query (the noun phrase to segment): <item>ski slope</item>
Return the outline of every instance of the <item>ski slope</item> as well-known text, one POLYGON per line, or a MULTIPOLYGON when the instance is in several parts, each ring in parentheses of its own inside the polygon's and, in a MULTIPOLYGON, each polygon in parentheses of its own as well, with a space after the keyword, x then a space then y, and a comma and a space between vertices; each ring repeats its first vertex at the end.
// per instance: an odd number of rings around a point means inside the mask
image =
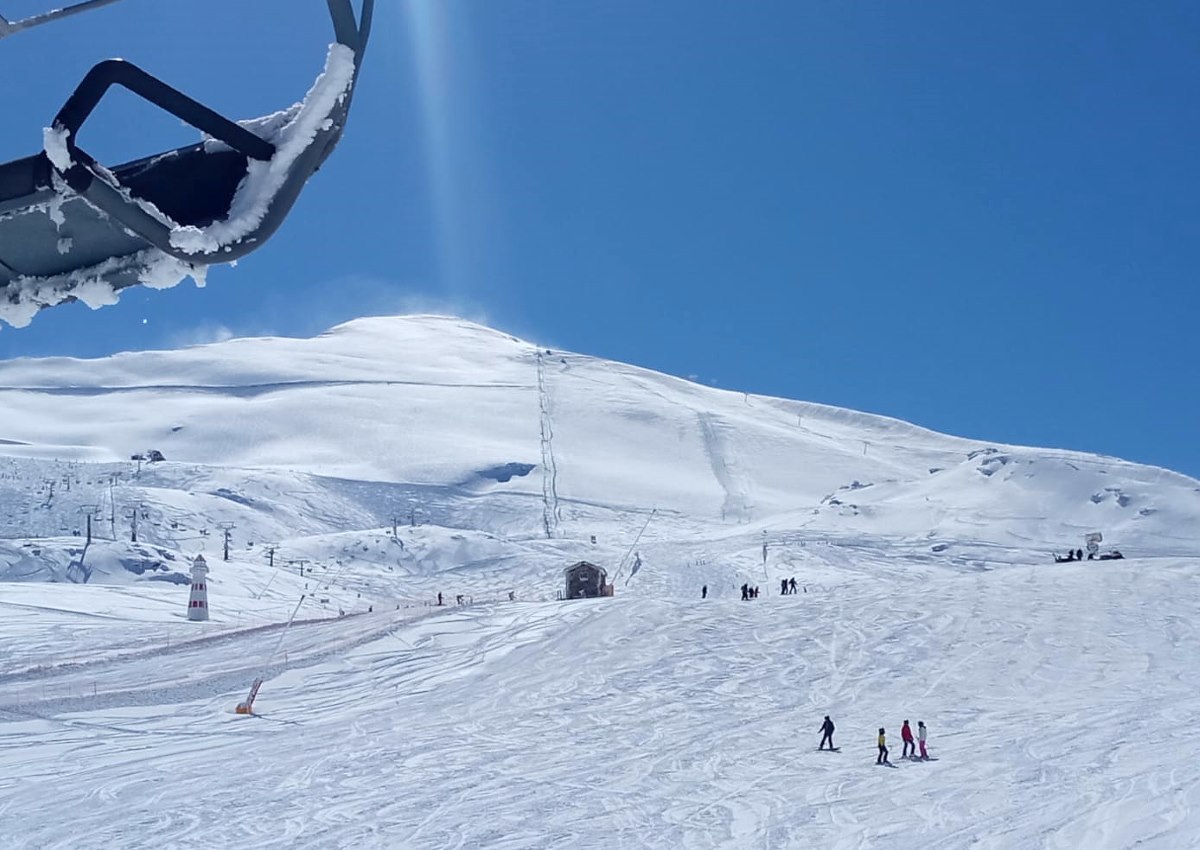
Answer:
POLYGON ((392 611, 347 618, 288 634, 299 660, 270 679, 260 699, 261 718, 235 717, 230 677, 257 636, 211 642, 198 668, 191 649, 169 648, 14 677, 0 682, 1 844, 14 847, 447 847, 1182 847, 1200 831, 1200 753, 1191 728, 1200 700, 1193 650, 1196 563, 1166 561, 1014 568, 967 575, 910 573, 877 561, 875 580, 751 602, 622 598, 571 603, 506 603, 404 617, 392 611), (874 766, 874 727, 885 724, 894 739, 904 718, 929 724, 931 763, 897 762, 896 771, 874 766), (815 751, 822 714, 834 716, 840 753, 815 751), (68 701, 94 678, 100 682, 98 698, 68 701))
POLYGON ((176 351, 128 353, 91 361, 56 358, 0 362, 0 799, 0 847, 468 847, 1173 848, 1191 845, 1198 771, 1189 725, 1197 710, 1194 617, 1200 561, 1200 482, 1170 471, 1073 451, 986 444, 855 411, 708 388, 641 368, 543 347, 455 318, 420 316, 358 319, 313 339, 241 339, 176 351), (563 568, 583 558, 605 567, 618 592, 613 599, 559 602, 563 568), (211 622, 186 621, 187 566, 198 552, 208 560, 211 622), (1055 564, 1051 558, 1099 530, 1126 560, 1055 564), (936 762, 899 763, 899 726, 925 720, 936 762), (875 730, 888 728, 896 770, 874 766, 875 730), (815 752, 823 714, 834 716, 840 753, 815 752), (259 676, 258 718, 231 712, 259 676), (795 576, 802 593, 779 597, 779 581, 795 576), (742 583, 760 586, 760 599, 740 601, 742 583), (154 449, 164 462, 130 460, 154 449))

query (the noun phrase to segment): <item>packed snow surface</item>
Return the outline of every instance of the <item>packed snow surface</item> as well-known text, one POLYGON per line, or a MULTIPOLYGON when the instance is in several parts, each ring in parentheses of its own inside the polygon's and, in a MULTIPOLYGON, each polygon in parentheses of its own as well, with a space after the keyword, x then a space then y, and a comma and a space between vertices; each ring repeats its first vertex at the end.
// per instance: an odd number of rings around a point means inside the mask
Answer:
POLYGON ((428 316, 358 319, 313 339, 244 339, 176 351, 129 353, 92 361, 57 358, 0 362, 0 847, 479 847, 1178 848, 1200 835, 1197 632, 1200 482, 1166 470, 1083 453, 978 443, 870 414, 714 389, 627 365, 541 347, 460 320, 428 316), (559 602, 564 568, 583 559, 607 569, 616 597, 559 602), (212 620, 187 622, 188 566, 205 553, 212 620), (1054 564, 1051 553, 1080 547, 1093 531, 1125 559, 1054 564), (900 723, 927 723, 932 762, 900 761, 900 723), (823 715, 833 716, 839 753, 816 752, 823 715), (253 718, 232 713, 255 678, 264 678, 253 718), (886 726, 895 769, 875 766, 875 735, 886 726), (758 585, 760 598, 742 602, 740 585, 758 585), (793 576, 798 593, 781 597, 780 581, 793 576))

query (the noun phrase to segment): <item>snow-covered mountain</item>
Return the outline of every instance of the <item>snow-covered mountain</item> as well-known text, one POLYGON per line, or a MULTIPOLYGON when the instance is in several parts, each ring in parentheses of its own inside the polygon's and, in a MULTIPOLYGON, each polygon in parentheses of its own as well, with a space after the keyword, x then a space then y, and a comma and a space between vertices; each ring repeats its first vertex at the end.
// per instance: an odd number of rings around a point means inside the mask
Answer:
MULTIPOLYGON (((232 522, 239 546, 390 528, 394 520, 491 536, 490 559, 548 537, 569 542, 597 536, 618 548, 655 508, 645 539, 675 546, 701 525, 732 541, 731 557, 750 540, 874 540, 961 565, 964 557, 1011 562, 1082 544, 1084 533, 1098 531, 1129 554, 1197 554, 1200 482, 1168 471, 1082 453, 995 445, 942 435, 895 420, 814 404, 718 390, 628 365, 543 348, 459 319, 421 316, 354 320, 313 339, 239 339, 180 350, 127 353, 97 360, 53 358, 0 363, 0 494, 12 506, 0 532, 7 536, 59 536, 79 530, 83 505, 97 505, 100 518, 142 507, 141 539, 186 549, 179 539, 232 522), (135 464, 132 454, 160 451, 165 462, 135 464)), ((120 538, 132 521, 122 517, 120 538)))
POLYGON ((91 361, 57 358, 0 362, 0 846, 10 847, 211 846, 251 842, 264 847, 1162 847, 1188 846, 1200 825, 1188 798, 1200 781, 1200 750, 1185 729, 1200 706, 1192 664, 1200 540, 1200 482, 1170 471, 1083 453, 981 443, 846 409, 720 390, 623 364, 541 347, 459 319, 422 316, 357 319, 312 339, 241 339, 173 351, 128 353, 91 361), (902 774, 873 769, 875 729, 909 716, 930 722, 937 763, 905 764, 902 774), (616 599, 556 603, 564 567, 583 558, 607 568, 616 599), (187 564, 200 551, 210 563, 211 622, 186 621, 187 564), (1049 553, 1082 546, 1095 531, 1126 560, 1055 564, 1049 553), (264 724, 237 718, 230 710, 254 678, 263 678, 264 724), (835 715, 842 754, 813 753, 822 714, 835 715), (739 585, 760 585, 765 599, 741 603, 739 585), (779 596, 780 579, 798 578, 798 594, 779 596), (35 779, 58 775, 50 798, 35 779))

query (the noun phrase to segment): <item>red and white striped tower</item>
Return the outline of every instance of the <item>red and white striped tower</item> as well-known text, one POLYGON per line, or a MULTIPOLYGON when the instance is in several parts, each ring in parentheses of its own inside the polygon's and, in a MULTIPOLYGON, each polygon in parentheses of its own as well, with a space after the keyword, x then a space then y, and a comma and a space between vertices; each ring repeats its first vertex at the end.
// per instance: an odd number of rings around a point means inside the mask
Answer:
POLYGON ((209 620, 209 615, 206 577, 209 571, 205 560, 202 555, 197 555, 191 570, 191 583, 189 596, 188 619, 196 621, 209 620))

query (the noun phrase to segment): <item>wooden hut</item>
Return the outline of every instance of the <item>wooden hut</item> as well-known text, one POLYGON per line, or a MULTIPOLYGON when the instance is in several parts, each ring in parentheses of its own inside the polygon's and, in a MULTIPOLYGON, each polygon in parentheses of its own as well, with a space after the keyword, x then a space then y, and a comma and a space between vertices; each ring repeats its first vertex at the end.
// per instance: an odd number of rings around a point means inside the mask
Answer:
POLYGON ((612 596, 612 585, 607 583, 607 572, 603 569, 584 560, 564 569, 565 587, 565 599, 592 598, 604 596, 612 596))

